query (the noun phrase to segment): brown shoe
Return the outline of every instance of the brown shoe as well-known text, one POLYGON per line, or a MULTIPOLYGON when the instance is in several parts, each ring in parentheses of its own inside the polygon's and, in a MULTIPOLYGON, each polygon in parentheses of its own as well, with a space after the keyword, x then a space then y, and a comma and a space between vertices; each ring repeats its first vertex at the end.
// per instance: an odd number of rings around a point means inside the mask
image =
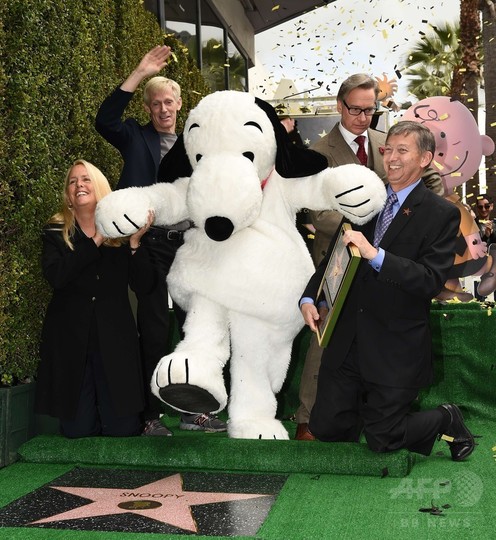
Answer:
POLYGON ((295 436, 295 440, 306 441, 311 441, 315 440, 315 438, 308 428, 308 423, 299 423, 301 424, 297 424, 297 428, 295 436))
POLYGON ((434 299, 441 301, 452 300, 456 298, 461 302, 468 302, 474 299, 472 294, 467 292, 461 291, 453 291, 444 287, 441 291, 434 299))
POLYGON ((491 244, 488 248, 488 255, 492 258, 492 262, 490 270, 482 275, 479 283, 477 289, 478 294, 483 297, 487 296, 496 290, 496 244, 491 244))

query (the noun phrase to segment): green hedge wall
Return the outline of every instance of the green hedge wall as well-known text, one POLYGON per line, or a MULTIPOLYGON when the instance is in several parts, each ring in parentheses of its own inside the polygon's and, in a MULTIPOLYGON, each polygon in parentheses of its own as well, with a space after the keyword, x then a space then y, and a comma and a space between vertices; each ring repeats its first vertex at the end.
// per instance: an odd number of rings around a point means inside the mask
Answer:
MULTIPOLYGON (((139 0, 3 0, 0 5, 0 384, 10 384, 34 375, 37 367, 40 330, 50 291, 40 272, 40 231, 43 224, 58 208, 63 178, 68 167, 77 158, 87 159, 99 167, 114 185, 122 165, 119 153, 101 138, 94 129, 94 117, 101 102, 133 69, 147 50, 164 41, 174 49, 178 60, 166 67, 163 74, 176 80, 182 85, 184 105, 177 123, 180 132, 188 112, 209 90, 184 47, 172 37, 163 35, 153 14, 146 11, 139 0)), ((145 122, 147 118, 142 106, 142 95, 140 87, 127 112, 145 122)))

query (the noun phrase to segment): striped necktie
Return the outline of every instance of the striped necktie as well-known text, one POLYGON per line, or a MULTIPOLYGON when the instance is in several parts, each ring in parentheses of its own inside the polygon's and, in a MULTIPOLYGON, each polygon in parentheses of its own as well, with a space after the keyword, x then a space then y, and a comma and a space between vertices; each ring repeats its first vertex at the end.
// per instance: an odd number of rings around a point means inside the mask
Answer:
POLYGON ((386 203, 378 219, 375 230, 374 237, 373 245, 377 248, 391 222, 393 218, 393 205, 399 201, 395 192, 392 192, 387 198, 386 203))

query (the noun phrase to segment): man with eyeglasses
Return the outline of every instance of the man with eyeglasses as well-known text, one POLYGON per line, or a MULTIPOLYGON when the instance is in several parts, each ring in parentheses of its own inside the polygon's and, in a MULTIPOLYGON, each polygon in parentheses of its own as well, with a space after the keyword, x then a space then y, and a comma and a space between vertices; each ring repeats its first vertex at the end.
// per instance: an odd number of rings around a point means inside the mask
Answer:
MULTIPOLYGON (((377 80, 366 74, 359 73, 350 76, 341 84, 337 96, 337 109, 341 116, 340 121, 333 127, 329 133, 313 144, 311 148, 325 155, 331 168, 351 163, 358 164, 363 164, 373 170, 384 180, 385 176, 382 156, 380 152, 385 142, 385 133, 370 129, 373 116, 377 109, 377 98, 379 91, 377 80), (355 139, 359 138, 360 143, 355 139)), ((314 263, 318 264, 326 252, 331 239, 341 223, 342 215, 335 211, 311 212, 312 222, 316 229, 313 252, 314 263)))
POLYGON ((491 213, 493 210, 493 199, 485 195, 478 198, 476 205, 476 221, 479 227, 482 241, 486 242, 488 246, 491 244, 496 243, 496 232, 494 229, 494 221, 491 217, 491 213))
MULTIPOLYGON (((461 216, 455 205, 427 189, 421 178, 435 155, 435 137, 427 127, 415 121, 400 121, 390 128, 385 145, 384 164, 388 179, 386 205, 377 218, 343 233, 341 240, 345 245, 353 244, 360 252, 361 260, 330 340, 323 353, 316 399, 310 418, 310 430, 323 442, 359 442, 363 434, 371 451, 382 453, 404 449, 427 456, 431 454, 436 438, 447 441, 452 461, 464 461, 475 449, 474 437, 464 422, 460 409, 455 404, 445 403, 433 409, 418 410, 417 398, 420 389, 430 386, 433 379, 432 348, 429 320, 431 301, 441 290, 454 261, 461 216)), ((306 324, 314 331, 320 319, 317 305, 319 288, 332 252, 331 248, 303 291, 299 306, 306 324)))
MULTIPOLYGON (((347 164, 361 164, 371 169, 385 181, 386 175, 383 164, 383 156, 386 134, 370 128, 373 117, 377 110, 377 99, 379 92, 378 81, 370 75, 360 73, 352 75, 342 82, 337 95, 337 109, 341 116, 340 120, 327 135, 312 145, 312 149, 325 155, 331 168, 347 164)), ((315 399, 322 350, 319 346, 316 337, 312 335, 301 378, 299 392, 300 404, 295 414, 297 426, 295 440, 314 440, 313 436, 308 429, 308 422, 315 399)), ((325 255, 332 239, 340 227, 343 217, 336 211, 311 212, 310 216, 312 223, 316 230, 312 249, 313 263, 317 266, 325 255)), ((440 195, 444 194, 440 175, 429 168, 423 179, 427 187, 440 195)))

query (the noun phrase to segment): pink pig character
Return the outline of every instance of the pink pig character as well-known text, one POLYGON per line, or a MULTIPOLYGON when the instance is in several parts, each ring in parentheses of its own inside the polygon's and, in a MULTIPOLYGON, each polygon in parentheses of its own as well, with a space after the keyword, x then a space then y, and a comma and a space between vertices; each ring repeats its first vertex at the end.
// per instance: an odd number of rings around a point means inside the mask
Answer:
POLYGON ((486 296, 496 290, 496 244, 487 247, 481 239, 478 227, 469 211, 454 192, 454 188, 470 180, 479 168, 483 156, 492 155, 496 146, 490 137, 480 134, 478 126, 469 109, 460 102, 452 98, 439 96, 424 99, 411 106, 404 114, 403 119, 420 122, 430 129, 436 140, 436 150, 431 166, 442 178, 444 189, 444 196, 459 208, 461 219, 455 261, 443 290, 437 298, 442 301, 456 297, 462 301, 469 301, 474 297, 462 289, 459 278, 472 275, 481 276, 478 292, 481 296, 486 296))

